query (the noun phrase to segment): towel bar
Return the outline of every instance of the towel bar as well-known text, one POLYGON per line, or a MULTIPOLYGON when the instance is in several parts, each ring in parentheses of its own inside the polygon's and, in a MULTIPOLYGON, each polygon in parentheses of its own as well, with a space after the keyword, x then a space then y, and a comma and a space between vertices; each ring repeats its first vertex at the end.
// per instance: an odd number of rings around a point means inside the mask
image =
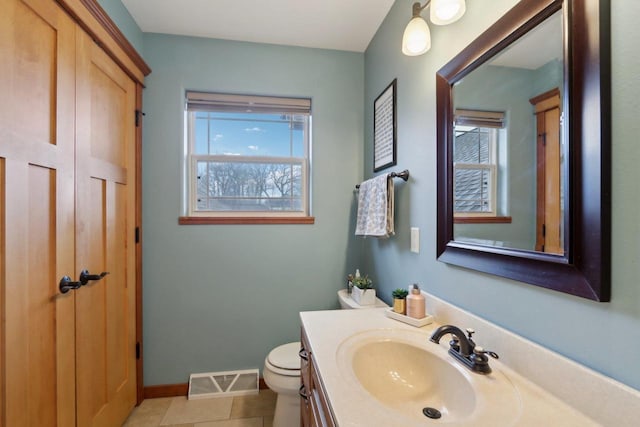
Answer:
MULTIPOLYGON (((397 172, 392 172, 388 174, 390 177, 395 178, 400 178, 404 180, 405 181, 407 181, 409 177, 409 170, 403 170, 405 171, 397 172)), ((359 184, 354 187, 357 189, 359 189, 360 185, 359 184)))

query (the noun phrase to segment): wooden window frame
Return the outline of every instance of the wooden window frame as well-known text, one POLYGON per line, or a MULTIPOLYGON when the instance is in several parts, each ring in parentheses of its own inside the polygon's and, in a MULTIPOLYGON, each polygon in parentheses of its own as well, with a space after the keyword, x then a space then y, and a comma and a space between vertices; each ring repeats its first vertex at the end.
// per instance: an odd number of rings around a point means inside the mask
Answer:
POLYGON ((312 124, 310 99, 271 97, 256 95, 240 95, 187 91, 186 98, 185 122, 186 128, 185 134, 184 175, 186 182, 183 188, 184 215, 178 218, 178 224, 183 225, 232 224, 315 224, 315 219, 311 214, 311 136, 312 124), (308 117, 305 126, 304 157, 260 157, 234 156, 234 160, 253 162, 282 162, 302 165, 302 211, 218 211, 198 210, 196 206, 197 202, 196 179, 198 161, 229 161, 229 156, 194 154, 195 148, 194 128, 195 124, 195 112, 200 111, 231 112, 246 112, 250 104, 254 113, 302 114, 308 117))

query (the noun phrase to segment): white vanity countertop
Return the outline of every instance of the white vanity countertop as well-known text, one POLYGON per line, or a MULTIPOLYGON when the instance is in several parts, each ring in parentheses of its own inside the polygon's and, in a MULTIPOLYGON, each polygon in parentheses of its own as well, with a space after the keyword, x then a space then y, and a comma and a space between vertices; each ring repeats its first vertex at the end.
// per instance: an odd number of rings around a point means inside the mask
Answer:
MULTIPOLYGON (((374 329, 400 329, 424 334, 424 341, 436 346, 428 341, 433 331, 443 322, 457 326, 462 329, 469 327, 476 329, 475 339, 478 345, 497 352, 501 360, 490 359, 490 364, 495 371, 504 374, 514 385, 522 400, 522 411, 516 423, 506 425, 538 427, 544 425, 578 426, 582 427, 602 425, 629 426, 636 425, 640 409, 630 409, 617 405, 634 404, 635 408, 640 407, 640 393, 547 350, 431 296, 426 293, 428 300, 427 309, 430 314, 434 314, 437 321, 420 329, 386 317, 383 309, 343 310, 300 312, 301 321, 310 342, 311 350, 338 426, 358 427, 392 427, 387 420, 381 424, 379 416, 384 407, 362 389, 361 394, 355 394, 352 385, 348 384, 339 368, 336 356, 341 343, 355 334, 374 329), (539 356, 542 363, 561 363, 546 371, 557 378, 550 381, 563 382, 562 372, 575 376, 575 370, 589 379, 572 377, 578 388, 587 384, 591 387, 600 388, 599 403, 584 408, 579 405, 590 405, 589 397, 573 396, 581 392, 565 384, 561 385, 571 396, 573 406, 567 403, 562 394, 563 390, 555 395, 504 364, 514 357, 507 357, 511 347, 521 355, 523 351, 530 357, 535 358, 539 356), (619 400, 602 405, 601 401, 611 398, 619 400), (534 347, 522 350, 528 343, 534 347), (451 318, 464 322, 452 323, 451 318), (544 357, 551 353, 555 358, 544 357), (503 345, 495 345, 502 340, 503 345)), ((448 422, 444 419, 430 420, 425 417, 424 421, 416 425, 424 426, 437 424, 451 426, 465 424, 448 422)), ((441 340, 440 345, 448 349, 449 335, 441 340)), ((501 427, 494 418, 487 427, 501 427)), ((404 419, 398 426, 410 427, 404 419)), ((480 427, 484 425, 474 421, 472 425, 480 427)))

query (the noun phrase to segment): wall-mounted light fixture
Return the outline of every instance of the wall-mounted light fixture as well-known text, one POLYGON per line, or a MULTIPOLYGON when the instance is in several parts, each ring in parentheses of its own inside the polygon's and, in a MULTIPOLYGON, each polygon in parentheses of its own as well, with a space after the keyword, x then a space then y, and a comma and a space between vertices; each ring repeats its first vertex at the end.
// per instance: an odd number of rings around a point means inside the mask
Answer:
POLYGON ((417 56, 425 53, 431 48, 431 40, 430 31, 426 21, 420 15, 425 8, 431 5, 430 14, 430 19, 433 24, 440 25, 446 25, 455 22, 463 16, 466 10, 466 5, 465 0, 427 0, 425 4, 421 6, 419 2, 413 3, 412 14, 412 18, 407 25, 403 34, 402 47, 403 54, 410 56, 417 56))

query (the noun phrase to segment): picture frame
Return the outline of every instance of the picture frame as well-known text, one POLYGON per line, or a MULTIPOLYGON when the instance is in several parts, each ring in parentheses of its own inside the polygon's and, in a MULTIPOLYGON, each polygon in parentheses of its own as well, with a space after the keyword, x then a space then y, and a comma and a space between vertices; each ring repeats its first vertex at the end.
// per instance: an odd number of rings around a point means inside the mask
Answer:
POLYGON ((396 98, 397 86, 397 79, 394 79, 382 92, 374 101, 374 124, 373 171, 376 172, 397 164, 397 102, 396 98))

